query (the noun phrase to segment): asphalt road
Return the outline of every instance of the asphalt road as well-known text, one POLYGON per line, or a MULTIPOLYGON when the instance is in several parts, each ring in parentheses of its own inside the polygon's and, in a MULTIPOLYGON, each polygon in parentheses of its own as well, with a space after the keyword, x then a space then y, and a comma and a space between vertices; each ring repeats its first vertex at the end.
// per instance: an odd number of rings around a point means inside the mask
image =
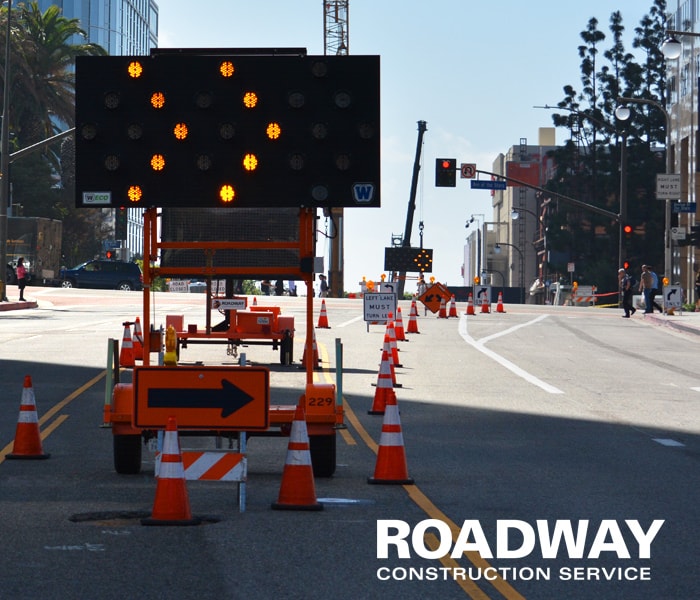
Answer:
MULTIPOLYGON (((620 311, 564 307, 506 306, 506 313, 444 319, 420 315, 418 334, 399 344, 402 368, 396 368, 398 401, 408 469, 415 486, 367 485, 375 464, 383 417, 370 415, 385 328, 364 324, 361 301, 327 299, 330 329, 315 329, 324 370, 315 372, 319 381, 335 382, 337 339, 343 345, 343 385, 348 428, 339 434, 336 476, 315 479, 315 492, 325 510, 315 512, 270 510, 278 495, 287 446, 285 438, 251 438, 246 512, 239 512, 236 483, 187 482, 191 510, 205 522, 195 527, 142 527, 139 518, 150 513, 154 498, 153 455, 146 451, 141 475, 118 475, 113 471, 111 431, 101 427, 104 399, 107 338, 121 339, 122 323, 140 313, 139 293, 35 289, 28 296, 38 298, 38 309, 0 313, 0 537, 6 553, 0 564, 0 598, 329 598, 531 598, 538 599, 697 598, 700 512, 697 501, 700 421, 697 410, 700 387, 696 356, 699 337, 652 325, 650 318, 620 319, 620 311), (7 461, 14 437, 24 375, 32 376, 47 460, 7 461), (398 558, 395 544, 388 545, 388 559, 378 558, 379 534, 387 519, 419 531, 405 540, 411 558, 398 558), (572 528, 573 533, 547 558, 545 528, 572 528), (453 558, 421 558, 443 541, 439 555, 464 542, 453 558), (649 558, 644 558, 644 537, 655 520, 664 522, 648 540, 649 558), (436 525, 423 536, 419 525, 428 518, 436 525)), ((250 362, 271 367, 272 403, 294 403, 303 389, 304 373, 297 367, 305 332, 303 297, 276 299, 296 320, 295 366, 283 367, 270 347, 244 348, 250 362)), ((166 314, 184 314, 186 324, 204 322, 203 296, 161 293, 154 300, 154 323, 163 322, 166 314)), ((236 362, 221 345, 184 349, 181 361, 228 365, 236 362)), ((405 324, 410 304, 402 304, 405 324)), ((181 440, 183 447, 202 440, 181 440)))

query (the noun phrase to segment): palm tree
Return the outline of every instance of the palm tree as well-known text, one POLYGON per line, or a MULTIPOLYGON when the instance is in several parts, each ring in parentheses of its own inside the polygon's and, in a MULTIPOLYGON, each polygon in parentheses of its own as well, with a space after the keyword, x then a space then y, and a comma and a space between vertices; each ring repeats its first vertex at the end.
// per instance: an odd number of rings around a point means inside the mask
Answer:
MULTIPOLYGON (((78 19, 68 19, 62 16, 58 6, 52 4, 43 14, 35 1, 26 5, 21 3, 13 15, 11 75, 12 79, 10 114, 11 127, 22 147, 40 141, 74 124, 74 73, 73 68, 75 57, 83 55, 104 55, 107 51, 95 44, 73 41, 86 39, 86 33, 82 30, 78 19)), ((5 9, 0 24, 1 31, 6 31, 7 10, 5 9)))

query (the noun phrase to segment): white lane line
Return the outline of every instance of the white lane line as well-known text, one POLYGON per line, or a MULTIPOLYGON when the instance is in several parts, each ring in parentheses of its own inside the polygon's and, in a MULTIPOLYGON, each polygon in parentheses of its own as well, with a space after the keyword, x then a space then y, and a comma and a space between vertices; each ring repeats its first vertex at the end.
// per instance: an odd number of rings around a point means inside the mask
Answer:
POLYGON ((336 326, 337 327, 344 327, 351 324, 363 319, 364 319, 364 315, 360 315, 348 321, 342 323, 336 326))
POLYGON ((467 319, 465 315, 461 315, 459 325, 459 333, 464 340, 473 347, 523 379, 551 394, 560 394, 564 392, 558 388, 541 380, 493 351, 483 346, 486 342, 511 332, 521 327, 531 325, 546 317, 548 315, 543 315, 531 321, 511 328, 500 333, 489 336, 478 341, 471 337, 467 331, 467 319))
POLYGON ((658 443, 664 446, 671 447, 684 447, 685 444, 675 440, 668 438, 652 438, 653 441, 658 443))

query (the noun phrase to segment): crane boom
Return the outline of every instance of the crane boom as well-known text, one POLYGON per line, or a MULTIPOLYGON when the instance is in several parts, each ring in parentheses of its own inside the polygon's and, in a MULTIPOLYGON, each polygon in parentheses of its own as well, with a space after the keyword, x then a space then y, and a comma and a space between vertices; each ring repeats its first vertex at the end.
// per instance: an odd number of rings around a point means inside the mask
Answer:
MULTIPOLYGON (((412 241, 410 241, 416 204, 416 199, 418 180, 420 169, 420 162, 423 136, 427 129, 427 122, 422 120, 417 122, 418 126, 418 136, 414 162, 411 186, 407 214, 405 229, 402 241, 402 247, 410 247, 412 241)), ((405 272, 399 274, 399 279, 397 288, 398 298, 403 297, 405 281, 405 272)))

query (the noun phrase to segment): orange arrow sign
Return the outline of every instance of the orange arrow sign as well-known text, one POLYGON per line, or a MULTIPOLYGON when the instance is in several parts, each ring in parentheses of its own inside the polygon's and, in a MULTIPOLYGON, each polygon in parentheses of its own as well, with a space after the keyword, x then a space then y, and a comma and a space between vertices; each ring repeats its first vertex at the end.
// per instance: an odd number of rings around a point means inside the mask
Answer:
POLYGON ((135 408, 134 423, 136 427, 157 429, 164 428, 169 416, 176 416, 178 427, 186 429, 257 430, 268 428, 269 391, 269 369, 260 367, 178 367, 137 367, 134 371, 135 408))

